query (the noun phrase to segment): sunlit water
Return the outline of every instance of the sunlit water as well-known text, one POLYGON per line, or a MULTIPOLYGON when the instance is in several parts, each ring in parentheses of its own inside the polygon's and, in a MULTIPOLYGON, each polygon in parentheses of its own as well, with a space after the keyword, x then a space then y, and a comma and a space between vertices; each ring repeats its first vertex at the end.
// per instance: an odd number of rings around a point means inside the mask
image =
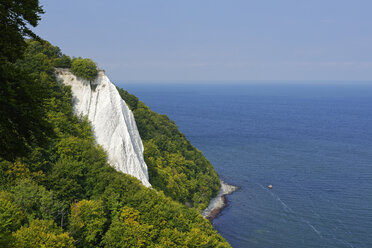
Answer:
POLYGON ((180 129, 196 147, 200 149, 213 164, 221 177, 229 183, 241 186, 241 190, 228 197, 229 207, 213 221, 213 225, 228 241, 234 247, 270 248, 327 247, 372 247, 372 85, 354 83, 338 85, 301 85, 278 83, 250 84, 246 85, 232 84, 209 84, 199 85, 194 84, 145 84, 123 83, 119 85, 136 95, 156 112, 166 114, 177 123, 180 129), (268 184, 274 185, 272 191, 267 188, 268 184))

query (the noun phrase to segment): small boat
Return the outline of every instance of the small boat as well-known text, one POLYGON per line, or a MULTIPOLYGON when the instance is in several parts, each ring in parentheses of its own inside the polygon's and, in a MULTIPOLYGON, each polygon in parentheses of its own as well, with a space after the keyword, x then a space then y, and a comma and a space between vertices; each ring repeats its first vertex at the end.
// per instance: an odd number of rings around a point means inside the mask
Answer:
POLYGON ((267 189, 272 189, 274 187, 271 185, 266 186, 269 188, 267 189))

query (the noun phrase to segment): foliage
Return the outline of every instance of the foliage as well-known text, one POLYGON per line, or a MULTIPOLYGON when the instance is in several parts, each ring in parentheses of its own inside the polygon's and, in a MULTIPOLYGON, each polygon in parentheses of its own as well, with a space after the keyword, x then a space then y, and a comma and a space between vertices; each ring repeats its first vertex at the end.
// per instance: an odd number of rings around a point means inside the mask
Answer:
POLYGON ((11 195, 5 192, 0 192, 0 246, 3 247, 8 247, 11 242, 12 242, 11 235, 12 232, 17 230, 21 225, 23 218, 24 217, 22 212, 11 200, 11 195))
POLYGON ((102 201, 87 200, 83 200, 76 203, 71 204, 70 223, 70 231, 72 235, 78 242, 78 247, 96 247, 99 245, 99 241, 104 232, 104 227, 107 220, 105 216, 103 205, 102 201))
POLYGON ((135 110, 137 109, 139 100, 135 95, 131 94, 127 91, 118 87, 116 87, 120 95, 125 101, 130 110, 134 111, 135 110))
POLYGON ((40 14, 44 13, 40 5, 38 0, 20 0, 16 1, 12 0, 2 0, 0 3, 0 28, 1 32, 0 41, 0 64, 5 61, 14 62, 23 56, 23 53, 26 47, 26 44, 24 40, 24 36, 36 37, 29 27, 29 25, 35 27, 40 19, 40 14))
POLYGON ((89 80, 94 80, 96 77, 98 72, 96 63, 91 60, 91 59, 84 58, 78 57, 80 58, 74 58, 71 63, 71 71, 78 77, 89 80))
POLYGON ((0 77, 1 81, 0 88, 0 156, 10 160, 14 159, 16 156, 23 155, 27 152, 30 145, 34 143, 44 144, 46 133, 50 132, 50 128, 44 118, 45 112, 43 107, 43 103, 46 97, 45 85, 31 74, 27 67, 21 67, 7 62, 0 64, 0 77))
POLYGON ((73 237, 72 239, 67 232, 63 232, 62 228, 57 227, 52 221, 34 219, 28 227, 21 227, 18 231, 13 234, 14 240, 14 247, 21 248, 38 248, 42 247, 55 248, 71 248, 76 247, 72 244, 74 243, 73 237))
POLYGON ((103 244, 107 247, 113 248, 138 247, 149 247, 152 243, 152 241, 154 234, 152 225, 145 224, 140 222, 140 215, 139 211, 129 207, 123 207, 121 210, 120 215, 116 216, 115 220, 114 220, 106 234, 103 240, 103 244))
POLYGON ((69 56, 63 55, 64 56, 55 59, 54 63, 54 67, 61 68, 70 68, 71 66, 71 58, 69 56))
MULTIPOLYGON (((11 230, 14 241, 13 247, 84 247, 120 247, 124 240, 135 246, 140 245, 151 247, 194 247, 200 241, 203 247, 229 247, 225 240, 213 229, 210 223, 201 216, 198 210, 186 206, 173 200, 161 192, 143 186, 138 179, 117 171, 106 163, 107 158, 103 149, 96 145, 90 124, 87 119, 75 116, 71 107, 72 96, 69 88, 58 83, 53 74, 53 69, 56 59, 63 56, 59 49, 46 42, 28 41, 29 45, 23 60, 18 61, 16 65, 20 68, 28 68, 29 74, 47 91, 43 103, 42 119, 51 127, 53 132, 45 132, 46 143, 42 145, 36 142, 27 143, 28 151, 10 161, 0 154, 0 189, 6 190, 7 200, 5 207, 16 217, 10 226, 4 229, 7 237, 11 230), (76 241, 65 232, 71 232, 76 241), (138 234, 147 235, 138 240, 138 234), (21 223, 23 226, 15 232, 21 223)), ((148 114, 157 125, 164 124, 167 128, 153 131, 160 126, 154 126, 150 121, 147 133, 146 150, 152 156, 146 155, 148 160, 153 159, 152 167, 158 158, 161 166, 168 166, 164 187, 169 186, 169 191, 163 190, 166 194, 176 198, 171 192, 180 192, 182 199, 194 199, 199 195, 202 203, 207 201, 209 185, 214 185, 212 178, 210 183, 202 178, 216 172, 203 166, 203 162, 193 162, 201 168, 192 167, 193 156, 202 156, 200 152, 194 149, 179 132, 173 123, 169 130, 169 120, 164 117, 153 116, 138 102, 137 110, 144 109, 142 115, 148 114), (202 191, 189 197, 183 190, 183 181, 206 187, 202 191), (149 149, 151 132, 164 132, 164 137, 153 141, 154 149, 149 149), (175 134, 175 142, 168 145, 171 134, 175 134), (179 145, 182 152, 177 153, 178 147, 168 148, 179 145), (180 191, 173 191, 181 184, 180 191), (158 142, 164 139, 164 145, 158 142), (181 147, 190 147, 189 151, 181 147)), ((142 117, 139 122, 143 131, 146 118, 142 117)), ((189 193, 194 191, 187 187, 189 193)))
POLYGON ((35 142, 41 144, 45 141, 43 138, 48 128, 43 118, 44 113, 42 105, 45 98, 45 90, 41 82, 32 76, 28 68, 18 67, 14 62, 23 57, 27 44, 24 39, 25 36, 36 37, 36 35, 31 31, 30 26, 35 27, 40 19, 40 15, 43 11, 39 4, 39 0, 21 0, 17 1, 9 0, 2 0, 0 3, 0 28, 1 32, 0 41, 0 156, 12 161, 16 156, 23 155, 26 153, 30 144, 35 142))
POLYGON ((185 203, 193 204, 197 208, 202 209, 206 208, 211 198, 216 195, 220 187, 218 176, 210 162, 206 159, 200 151, 193 147, 183 134, 179 131, 175 123, 166 116, 154 112, 136 97, 130 94, 123 89, 119 89, 119 93, 133 111, 137 126, 145 147, 144 155, 147 166, 148 164, 150 182, 154 188, 162 191, 173 199, 185 203))
POLYGON ((53 191, 46 190, 44 186, 38 185, 34 182, 28 179, 24 179, 26 180, 21 180, 18 184, 11 189, 13 201, 21 210, 22 208, 25 215, 29 222, 35 219, 57 220, 60 216, 66 212, 67 207, 61 202, 57 200, 55 196, 53 191))

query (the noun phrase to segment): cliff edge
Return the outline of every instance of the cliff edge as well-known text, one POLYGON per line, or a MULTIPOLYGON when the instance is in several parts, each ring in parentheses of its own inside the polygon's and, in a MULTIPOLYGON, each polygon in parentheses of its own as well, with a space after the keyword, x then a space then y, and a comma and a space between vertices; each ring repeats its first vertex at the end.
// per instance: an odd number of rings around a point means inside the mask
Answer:
POLYGON ((56 76, 59 81, 64 84, 71 87, 73 98, 73 106, 75 114, 83 116, 87 116, 92 125, 95 138, 97 143, 105 149, 108 155, 108 162, 117 170, 135 177, 139 179, 145 186, 150 187, 147 164, 146 166, 143 155, 144 148, 136 124, 133 114, 119 94, 114 84, 110 82, 104 71, 100 70, 96 78, 91 81, 77 77, 68 69, 57 68, 56 71, 56 76))

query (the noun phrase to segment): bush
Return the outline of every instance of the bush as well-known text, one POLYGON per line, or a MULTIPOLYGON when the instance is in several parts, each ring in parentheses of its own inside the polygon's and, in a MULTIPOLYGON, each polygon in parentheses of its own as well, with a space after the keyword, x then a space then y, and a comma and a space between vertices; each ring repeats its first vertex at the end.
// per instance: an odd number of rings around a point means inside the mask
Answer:
POLYGON ((78 77, 89 80, 94 80, 96 77, 98 72, 96 63, 91 60, 92 59, 86 59, 82 58, 78 57, 80 58, 75 58, 72 60, 71 67, 71 71, 78 77))
POLYGON ((63 55, 64 56, 55 59, 54 62, 54 67, 61 68, 70 68, 71 66, 71 58, 69 56, 63 55))

